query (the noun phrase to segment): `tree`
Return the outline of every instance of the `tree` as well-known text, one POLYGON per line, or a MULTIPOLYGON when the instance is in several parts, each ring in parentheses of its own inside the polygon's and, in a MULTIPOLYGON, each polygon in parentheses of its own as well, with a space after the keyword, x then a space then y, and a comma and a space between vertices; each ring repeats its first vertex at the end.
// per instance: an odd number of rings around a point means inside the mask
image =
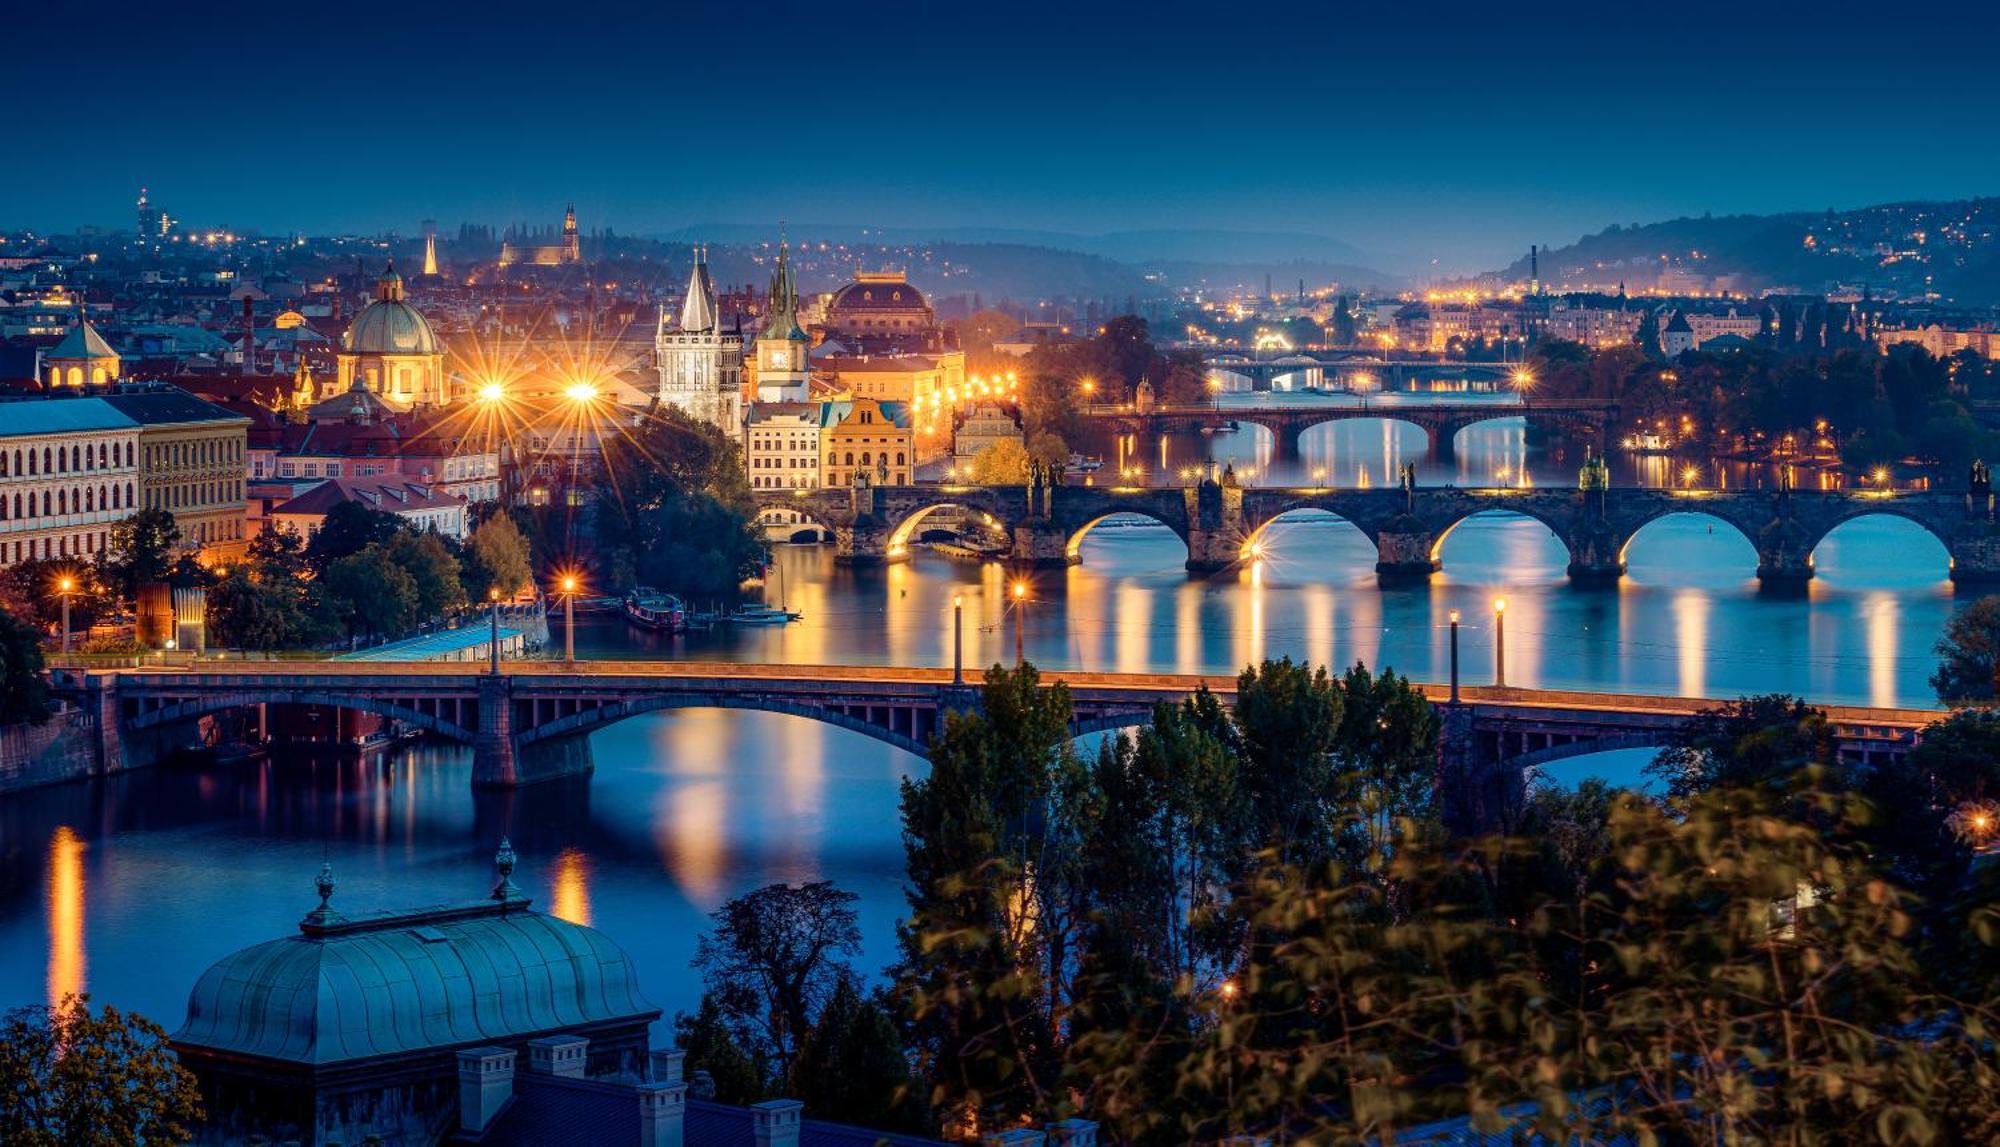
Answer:
POLYGON ((1003 485, 1026 485, 1029 478, 1030 455, 1021 442, 1014 439, 1003 439, 980 451, 973 460, 971 480, 976 484, 992 486, 1003 485))
MULTIPOLYGON (((610 437, 605 441, 591 533, 604 566, 643 583, 700 600, 732 600, 740 594, 743 582, 758 570, 766 554, 736 444, 710 424, 694 422, 676 408, 653 411, 644 430, 633 436, 610 437)), ((631 588, 614 582, 612 589, 631 588)))
POLYGON ((860 936, 853 905, 859 898, 824 881, 793 886, 777 883, 730 900, 710 916, 714 929, 700 939, 694 962, 726 1022, 754 1036, 757 1055, 772 1066, 778 1085, 790 1078, 803 1040, 814 1025, 822 1007, 851 969, 839 957, 860 951, 860 936))
POLYGON ((923 1131, 923 1119, 912 1088, 909 1066, 889 1007, 882 998, 863 995, 853 975, 842 975, 800 1048, 789 1091, 819 1118, 880 1130, 923 1131))
POLYGON ((1929 682, 1941 701, 1953 707, 1992 702, 1996 696, 1996 674, 2000 672, 2000 595, 1982 597, 1950 618, 1935 648, 1940 664, 1929 682))
POLYGON ((181 531, 172 514, 163 509, 147 507, 111 527, 106 548, 98 559, 99 573, 106 585, 126 601, 136 600, 139 586, 165 581, 172 570, 182 539, 181 531))
POLYGON ((467 545, 464 563, 467 596, 474 601, 486 601, 490 591, 497 590, 502 599, 512 599, 532 584, 533 572, 529 543, 510 514, 500 513, 490 517, 475 529, 467 545))
POLYGON ((1331 316, 1330 327, 1330 337, 1332 344, 1337 347, 1350 347, 1356 344, 1358 335, 1355 317, 1347 296, 1343 294, 1337 297, 1331 316))
POLYGON ((415 615, 419 621, 433 621, 466 605, 466 593, 462 580, 460 562, 443 539, 433 533, 420 533, 405 529, 395 534, 384 547, 385 555, 408 575, 416 591, 415 615))
POLYGON ((714 1088, 713 1098, 720 1103, 743 1105, 759 1102, 768 1094, 764 1085, 765 1072, 757 1060, 744 1050, 741 1035, 725 1017, 723 1008, 712 992, 704 992, 695 1014, 677 1013, 675 1020, 676 1044, 685 1056, 685 1068, 692 1078, 705 1073, 714 1088))
POLYGON ((1378 872, 1384 867, 1398 820, 1429 820, 1435 815, 1434 792, 1440 722, 1436 711, 1420 688, 1389 670, 1373 675, 1359 662, 1340 678, 1340 723, 1334 749, 1341 772, 1340 799, 1350 809, 1362 814, 1364 863, 1378 872))
POLYGON ((169 1051, 163 1030, 146 1019, 107 1006, 93 1016, 86 996, 71 995, 56 1007, 37 1006, 14 1009, 0 1023, 0 1141, 18 1147, 124 1147, 135 1144, 182 1144, 190 1142, 202 1111, 197 1083, 169 1051))
POLYGON ((418 620, 418 589, 413 578, 392 560, 381 545, 371 544, 362 550, 331 562, 320 579, 320 605, 331 623, 340 627, 351 638, 401 634, 418 620))
POLYGON ((9 612, 0 611, 0 726, 27 722, 39 723, 47 717, 49 710, 40 630, 9 612))
POLYGON ((1661 750, 1645 772, 1664 781, 1670 798, 1683 798, 1721 786, 1780 785, 1808 766, 1829 764, 1833 758, 1833 741, 1825 714, 1793 696, 1774 694, 1747 698, 1700 711, 1677 732, 1674 744, 1661 750))
POLYGON ((324 573, 337 561, 361 551, 371 545, 385 544, 404 528, 404 523, 396 515, 376 509, 360 501, 342 501, 329 510, 306 544, 305 555, 307 563, 314 572, 324 573))
POLYGON ((1335 750, 1339 742, 1344 698, 1324 668, 1315 669, 1286 658, 1245 669, 1239 676, 1230 737, 1256 838, 1254 847, 1274 849, 1285 861, 1309 866, 1331 855, 1337 796, 1335 750))
POLYGON ((96 569, 75 559, 28 559, 0 571, 0 606, 20 618, 40 625, 44 631, 55 631, 61 624, 64 602, 60 586, 66 578, 74 588, 67 596, 72 630, 78 634, 89 630, 99 617, 114 610, 117 603, 96 569))
POLYGON ((307 642, 308 620, 299 603, 298 594, 289 587, 259 579, 251 568, 233 567, 207 594, 207 623, 212 644, 218 647, 265 651, 294 648, 307 642))

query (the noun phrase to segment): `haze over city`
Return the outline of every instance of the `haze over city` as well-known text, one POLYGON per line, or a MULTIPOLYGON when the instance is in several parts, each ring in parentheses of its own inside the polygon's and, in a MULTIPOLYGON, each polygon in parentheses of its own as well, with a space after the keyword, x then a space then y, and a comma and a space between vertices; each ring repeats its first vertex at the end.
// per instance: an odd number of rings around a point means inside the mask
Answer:
MULTIPOLYGON (((0 187, 0 226, 58 229, 122 219, 133 187, 144 184, 203 223, 275 233, 411 232, 420 218, 509 225, 574 199, 585 218, 627 234, 674 235, 695 224, 802 222, 1094 233, 1159 227, 1319 233, 1352 244, 1388 270, 1470 272, 1502 265, 1532 243, 1561 244, 1613 223, 1963 197, 1990 190, 1998 161, 1977 141, 1990 123, 1994 96, 1979 70, 1924 51, 1888 50, 1875 8, 1858 2, 1633 6, 1569 0, 1497 11, 1483 3, 1261 5, 1226 11, 1211 4, 957 6, 891 0, 828 11, 824 4, 533 4, 504 0, 476 12, 430 1, 371 12, 328 6, 34 5, 9 16, 16 58, 0 77, 0 97, 37 111, 32 158, 0 187)), ((1923 3, 1898 8, 1903 25, 1969 44, 1991 38, 2000 19, 1989 6, 1923 3)))

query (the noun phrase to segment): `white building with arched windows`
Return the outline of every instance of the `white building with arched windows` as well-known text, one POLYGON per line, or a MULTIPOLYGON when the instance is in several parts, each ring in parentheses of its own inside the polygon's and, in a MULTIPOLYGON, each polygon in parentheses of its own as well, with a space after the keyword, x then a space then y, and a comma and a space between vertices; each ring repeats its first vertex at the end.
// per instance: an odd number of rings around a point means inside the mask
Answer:
POLYGON ((139 423, 99 398, 79 398, 53 401, 27 400, 0 404, 0 569, 30 560, 91 560, 105 551, 112 526, 131 515, 139 503, 139 423))

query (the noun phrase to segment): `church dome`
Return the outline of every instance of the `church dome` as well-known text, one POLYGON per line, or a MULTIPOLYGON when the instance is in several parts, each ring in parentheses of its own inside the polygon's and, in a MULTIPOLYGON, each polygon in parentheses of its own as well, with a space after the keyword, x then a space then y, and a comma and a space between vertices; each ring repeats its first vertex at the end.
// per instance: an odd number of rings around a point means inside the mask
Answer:
POLYGON ((377 300, 361 311, 343 337, 342 350, 352 354, 403 355, 430 355, 442 353, 439 341, 428 321, 418 310, 403 300, 403 281, 390 265, 378 283, 377 300))
MULTIPOLYGON (((209 967, 190 994, 186 1023, 171 1038, 178 1045, 250 1057, 306 1064, 326 1064, 518 1040, 610 1022, 650 1023, 660 1013, 640 995, 632 961, 617 944, 593 929, 527 910, 525 898, 513 893, 499 899, 406 912, 375 913, 348 919, 323 906, 301 923, 300 934, 244 948, 209 967)), ((331 877, 323 873, 322 896, 331 896, 331 877)))

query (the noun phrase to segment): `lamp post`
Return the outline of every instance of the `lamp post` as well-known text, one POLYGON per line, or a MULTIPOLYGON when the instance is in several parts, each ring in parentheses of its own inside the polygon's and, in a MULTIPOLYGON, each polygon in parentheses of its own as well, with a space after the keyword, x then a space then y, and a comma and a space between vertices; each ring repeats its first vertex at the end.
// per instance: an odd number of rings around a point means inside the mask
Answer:
POLYGON ((71 649, 71 596, 77 586, 73 577, 65 576, 58 581, 58 589, 61 601, 61 615, 62 629, 61 652, 66 655, 71 649))
POLYGON ((498 610, 501 596, 497 588, 489 588, 490 640, 490 655, 491 671, 494 676, 499 676, 501 658, 500 647, 498 610))
POLYGON ((1027 598, 1028 589, 1026 581, 1017 579, 1010 587, 1015 609, 1016 649, 1017 670, 1025 664, 1024 648, 1027 598))
POLYGON ((962 660, 962 595, 955 594, 953 598, 954 622, 953 647, 953 686, 963 685, 962 660))
POLYGON ((565 574, 561 582, 564 598, 565 656, 566 667, 573 669, 575 665, 574 642, 574 601, 579 579, 573 574, 565 574))
POLYGON ((1460 703, 1459 676, 1459 631, 1461 615, 1459 610, 1453 608, 1449 613, 1449 649, 1450 685, 1449 702, 1454 705, 1460 703))
POLYGON ((1496 597, 1493 601, 1494 620, 1495 680, 1495 688, 1506 688, 1505 673, 1504 625, 1506 602, 1504 597, 1496 597))

